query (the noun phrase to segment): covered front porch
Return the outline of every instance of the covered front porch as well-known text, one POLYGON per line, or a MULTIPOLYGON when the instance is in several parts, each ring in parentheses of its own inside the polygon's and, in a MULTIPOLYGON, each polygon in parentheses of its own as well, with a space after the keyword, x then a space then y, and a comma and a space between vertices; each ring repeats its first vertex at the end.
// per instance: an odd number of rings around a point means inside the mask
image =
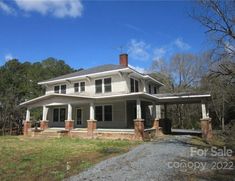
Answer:
MULTIPOLYGON (((114 95, 100 98, 83 97, 75 95, 66 95, 56 94, 44 96, 24 103, 21 106, 27 107, 26 115, 24 123, 24 134, 29 136, 33 130, 34 133, 36 128, 31 128, 31 110, 36 107, 42 107, 42 114, 40 122, 40 126, 36 131, 37 133, 46 132, 54 132, 65 133, 71 136, 90 137, 98 137, 103 136, 108 138, 115 137, 118 139, 142 139, 143 134, 135 134, 135 129, 136 125, 143 124, 142 128, 146 127, 151 128, 154 117, 153 112, 151 107, 154 103, 154 101, 145 96, 135 93, 131 95, 118 96, 114 95)), ((138 126, 137 132, 141 132, 138 126)))
MULTIPOLYGON (((169 105, 168 99, 155 95, 151 95, 144 93, 132 93, 134 94, 122 95, 113 95, 104 97, 88 97, 73 95, 69 95, 53 94, 40 97, 24 103, 21 106, 27 107, 26 115, 24 123, 24 135, 33 135, 50 133, 55 132, 59 133, 61 135, 65 135, 73 137, 94 138, 101 138, 138 140, 149 139, 153 137, 162 135, 162 129, 159 123, 160 119, 167 117, 167 102, 169 105), (42 118, 40 121, 40 128, 31 128, 30 110, 36 107, 43 107, 42 118)), ((202 126, 202 131, 207 137, 208 127, 208 118, 205 105, 202 101, 205 98, 199 97, 196 102, 200 100, 202 104, 202 118, 201 122, 202 126)), ((188 101, 196 99, 187 97, 188 101)), ((176 99, 181 101, 185 98, 181 98, 176 99)))

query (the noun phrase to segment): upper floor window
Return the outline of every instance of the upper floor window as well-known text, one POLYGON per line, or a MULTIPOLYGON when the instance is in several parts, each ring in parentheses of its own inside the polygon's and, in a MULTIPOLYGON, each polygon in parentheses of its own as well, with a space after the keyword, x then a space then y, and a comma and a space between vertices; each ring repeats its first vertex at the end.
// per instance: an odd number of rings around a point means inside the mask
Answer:
POLYGON ((95 80, 95 92, 98 93, 102 93, 104 89, 104 92, 111 92, 112 90, 112 82, 111 78, 103 78, 105 79, 101 79, 95 80))
POLYGON ((130 78, 131 90, 131 92, 139 92, 139 84, 138 80, 136 80, 132 78, 130 78))
POLYGON ((61 85, 61 92, 62 94, 66 94, 66 85, 61 85))
POLYGON ((157 94, 157 88, 158 87, 154 86, 154 94, 157 94))
POLYGON ((74 92, 79 92, 79 83, 74 83, 74 92))
POLYGON ((153 93, 152 92, 152 90, 151 92, 152 88, 150 84, 149 85, 149 94, 153 93))
POLYGON ((104 88, 105 92, 111 92, 112 91, 111 84, 111 78, 105 78, 104 81, 104 88))
POLYGON ((97 79, 99 80, 95 80, 95 87, 96 93, 102 93, 102 79, 97 79))
POLYGON ((54 86, 54 93, 59 93, 66 94, 66 85, 56 85, 58 86, 54 86))
POLYGON ((85 82, 82 82, 78 83, 74 83, 74 92, 84 92, 85 90, 85 82))
POLYGON ((54 93, 59 93, 60 87, 61 86, 54 86, 54 93))
POLYGON ((84 92, 85 90, 85 82, 80 82, 80 92, 84 92))

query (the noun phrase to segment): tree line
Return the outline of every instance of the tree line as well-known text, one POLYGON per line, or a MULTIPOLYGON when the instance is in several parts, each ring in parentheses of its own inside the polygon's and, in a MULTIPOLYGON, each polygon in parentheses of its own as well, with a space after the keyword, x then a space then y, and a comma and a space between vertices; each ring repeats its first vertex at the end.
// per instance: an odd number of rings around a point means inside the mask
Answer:
MULTIPOLYGON (((19 107, 19 104, 23 102, 39 96, 43 95, 45 91, 45 88, 37 84, 40 81, 45 80, 61 75, 73 72, 74 70, 62 60, 58 60, 54 58, 47 58, 47 59, 34 63, 26 62, 22 63, 16 59, 10 60, 0 67, 0 129, 2 134, 8 133, 11 134, 15 130, 18 134, 21 130, 23 117, 25 117, 25 110, 19 107)), ((40 116, 40 111, 36 110, 31 114, 35 119, 39 119, 41 115, 40 116)))

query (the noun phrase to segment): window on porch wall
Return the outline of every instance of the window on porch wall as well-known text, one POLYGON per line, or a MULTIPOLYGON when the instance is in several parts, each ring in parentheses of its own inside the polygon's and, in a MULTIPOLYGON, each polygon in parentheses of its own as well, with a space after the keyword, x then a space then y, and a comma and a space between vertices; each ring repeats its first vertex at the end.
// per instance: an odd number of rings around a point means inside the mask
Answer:
POLYGON ((102 111, 103 113, 102 108, 104 107, 100 106, 96 106, 95 109, 95 120, 99 121, 103 121, 103 114, 102 111))
POLYGON ((112 105, 105 105, 103 106, 96 106, 95 109, 95 119, 98 121, 112 121, 112 105))
POLYGON ((104 106, 104 121, 112 121, 112 106, 111 105, 108 105, 104 106))
POLYGON ((66 109, 64 108, 55 108, 53 111, 53 122, 64 122, 66 118, 65 117, 66 113, 66 109))

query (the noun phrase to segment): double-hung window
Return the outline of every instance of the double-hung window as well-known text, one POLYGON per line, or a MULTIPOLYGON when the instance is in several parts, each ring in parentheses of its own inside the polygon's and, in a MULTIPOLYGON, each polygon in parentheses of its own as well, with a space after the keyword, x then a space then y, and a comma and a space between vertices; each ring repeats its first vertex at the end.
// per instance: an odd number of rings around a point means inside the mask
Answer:
POLYGON ((80 82, 80 92, 84 92, 85 90, 85 82, 80 82))
POLYGON ((66 118, 65 119, 66 113, 66 109, 64 108, 56 108, 54 109, 53 110, 53 122, 64 122, 66 118))
POLYGON ((104 88, 105 92, 111 92, 112 91, 111 82, 111 78, 105 78, 104 81, 104 88))
POLYGON ((61 92, 62 94, 66 94, 66 85, 61 85, 61 92))
POLYGON ((108 92, 112 92, 112 79, 110 78, 106 78, 102 79, 99 79, 95 80, 95 92, 97 93, 101 93, 106 92, 104 93, 108 92))
POLYGON ((95 119, 98 121, 112 121, 112 105, 105 105, 103 106, 96 106, 95 109, 95 119))
POLYGON ((96 93, 102 93, 102 79, 97 79, 99 80, 95 80, 95 89, 96 93))
POLYGON ((157 94, 157 88, 158 87, 154 86, 154 94, 157 94))
POLYGON ((152 92, 151 90, 152 88, 152 87, 149 83, 149 94, 153 93, 152 92))
POLYGON ((130 84, 131 92, 139 92, 139 81, 132 78, 130 78, 130 84))
POLYGON ((74 92, 79 92, 79 83, 74 83, 74 92))
POLYGON ((66 85, 64 84, 65 85, 60 85, 54 86, 54 93, 57 93, 66 94, 66 85))
POLYGON ((74 83, 74 92, 84 92, 85 90, 85 82, 82 82, 78 83, 74 83))
POLYGON ((54 93, 59 93, 60 89, 60 86, 54 86, 54 93))

